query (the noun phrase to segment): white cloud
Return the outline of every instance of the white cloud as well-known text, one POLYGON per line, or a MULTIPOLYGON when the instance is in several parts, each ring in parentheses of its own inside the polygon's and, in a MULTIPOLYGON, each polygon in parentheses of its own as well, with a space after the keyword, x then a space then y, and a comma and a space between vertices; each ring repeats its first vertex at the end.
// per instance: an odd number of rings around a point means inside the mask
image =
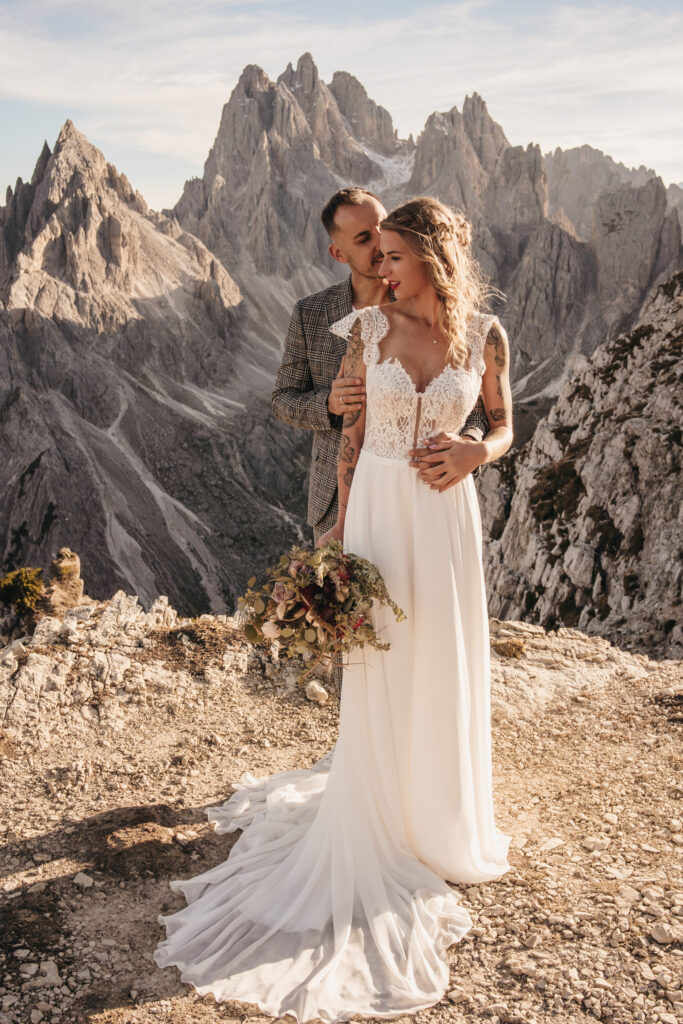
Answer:
POLYGON ((207 0, 191 9, 184 0, 106 0, 95 5, 79 0, 25 0, 4 5, 0 37, 3 69, 0 96, 59 106, 89 137, 114 163, 117 149, 148 154, 137 173, 135 166, 121 166, 153 206, 171 205, 180 194, 188 162, 200 173, 218 126, 220 112, 245 63, 258 63, 273 77, 304 51, 311 50, 325 80, 342 67, 359 77, 374 99, 389 109, 401 134, 418 133, 431 111, 461 105, 465 95, 477 90, 513 144, 539 143, 544 150, 588 142, 627 164, 652 166, 667 180, 683 180, 683 158, 679 144, 683 103, 683 16, 624 4, 564 5, 513 18, 512 6, 486 1, 437 5, 391 17, 379 7, 361 22, 342 7, 320 11, 314 19, 289 3, 243 3, 207 0), (165 158, 164 176, 154 176, 150 154, 165 158), (175 187, 170 179, 173 160, 182 164, 175 187))

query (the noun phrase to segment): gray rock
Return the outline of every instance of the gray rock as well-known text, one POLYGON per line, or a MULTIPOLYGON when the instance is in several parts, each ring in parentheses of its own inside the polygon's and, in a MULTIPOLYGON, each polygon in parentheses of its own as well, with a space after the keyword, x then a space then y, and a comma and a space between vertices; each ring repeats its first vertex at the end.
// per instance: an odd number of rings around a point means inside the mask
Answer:
POLYGON ((683 543, 678 515, 680 488, 681 363, 678 340, 683 302, 683 272, 654 290, 643 309, 638 325, 630 332, 600 346, 589 359, 579 357, 552 410, 539 425, 532 440, 519 455, 511 454, 483 471, 478 482, 486 537, 487 579, 491 614, 505 618, 524 616, 549 628, 564 624, 675 655, 683 650, 683 635, 677 627, 680 566, 676 555, 683 543))

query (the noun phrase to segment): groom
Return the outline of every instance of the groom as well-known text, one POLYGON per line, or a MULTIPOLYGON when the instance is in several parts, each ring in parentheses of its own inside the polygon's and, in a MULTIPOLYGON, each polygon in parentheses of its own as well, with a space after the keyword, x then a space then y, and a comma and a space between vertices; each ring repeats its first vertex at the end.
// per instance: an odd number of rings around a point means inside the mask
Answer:
MULTIPOLYGON (((313 527, 315 543, 337 521, 337 456, 340 443, 344 412, 362 408, 367 397, 360 381, 344 375, 345 340, 331 333, 328 326, 360 307, 386 304, 394 298, 387 281, 379 276, 378 269, 382 261, 379 243, 380 223, 388 214, 377 197, 364 188, 345 188, 335 193, 322 210, 321 220, 330 238, 329 251, 333 259, 349 266, 351 273, 344 281, 298 301, 293 311, 271 399, 273 412, 282 422, 314 431, 308 501, 308 522, 313 527)), ((481 397, 461 431, 462 436, 481 441, 489 428, 481 397)))

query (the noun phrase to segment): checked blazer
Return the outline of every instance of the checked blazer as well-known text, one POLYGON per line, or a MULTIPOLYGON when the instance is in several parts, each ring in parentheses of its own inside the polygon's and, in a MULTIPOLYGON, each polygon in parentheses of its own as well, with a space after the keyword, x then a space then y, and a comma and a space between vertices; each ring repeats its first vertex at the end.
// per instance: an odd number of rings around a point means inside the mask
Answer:
POLYGON ((308 523, 315 527, 325 516, 336 497, 337 485, 337 459, 344 417, 329 413, 327 406, 329 394, 347 347, 346 340, 330 332, 329 325, 352 312, 352 289, 350 276, 343 281, 298 301, 293 311, 284 345, 282 361, 276 377, 271 403, 275 416, 285 423, 312 430, 313 438, 308 501, 308 523))
MULTIPOLYGON (((344 417, 329 413, 327 405, 329 394, 347 347, 346 340, 332 333, 329 326, 352 312, 352 285, 350 276, 343 281, 298 301, 294 307, 284 345, 282 360, 271 396, 273 414, 284 423, 313 431, 312 458, 310 471, 307 520, 311 526, 329 528, 336 519, 337 495, 337 463, 344 417)), ((481 399, 467 418, 463 429, 482 437, 490 430, 481 399)))

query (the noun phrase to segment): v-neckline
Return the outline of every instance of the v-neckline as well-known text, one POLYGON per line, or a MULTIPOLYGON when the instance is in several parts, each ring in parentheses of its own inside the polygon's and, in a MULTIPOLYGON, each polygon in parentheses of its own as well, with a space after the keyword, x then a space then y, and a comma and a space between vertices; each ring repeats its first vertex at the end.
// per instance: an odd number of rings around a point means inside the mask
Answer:
MULTIPOLYGON (((414 394, 419 398, 424 397, 432 385, 437 381, 449 370, 456 372, 460 371, 467 374, 471 373, 471 369, 466 369, 463 367, 454 367, 447 363, 439 373, 433 376, 422 391, 418 390, 412 377, 408 372, 400 359, 396 356, 391 356, 386 359, 377 362, 373 365, 378 366, 386 364, 398 366, 409 382, 412 387, 414 394)), ((389 319, 379 305, 375 307, 380 313, 384 321, 385 331, 381 339, 378 340, 377 347, 379 352, 379 340, 384 340, 391 329, 391 325, 389 319)), ((471 355, 471 351, 468 355, 468 362, 471 355)))
POLYGON ((393 356, 374 364, 375 366, 388 365, 396 366, 401 370, 412 387, 415 394, 419 397, 423 397, 428 391, 433 384, 443 376, 448 370, 455 371, 463 368, 458 368, 447 365, 436 375, 431 379, 422 391, 418 390, 412 378, 398 357, 393 356))

